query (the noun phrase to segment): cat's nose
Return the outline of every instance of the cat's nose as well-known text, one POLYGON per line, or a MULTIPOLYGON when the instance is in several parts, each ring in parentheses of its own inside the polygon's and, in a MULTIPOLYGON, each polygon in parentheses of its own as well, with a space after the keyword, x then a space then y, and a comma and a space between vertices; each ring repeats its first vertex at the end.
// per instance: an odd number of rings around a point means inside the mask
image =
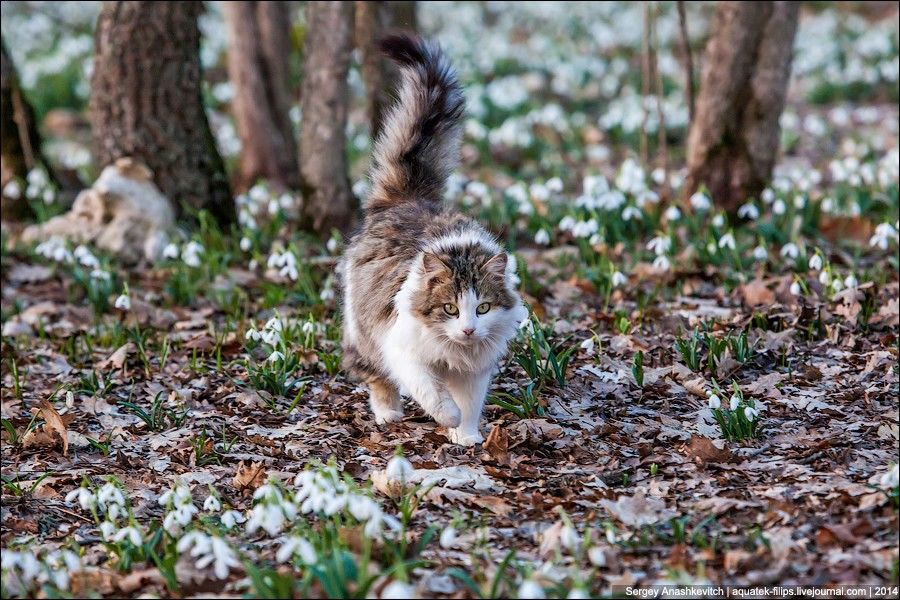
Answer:
POLYGON ((465 335, 467 336, 471 336, 474 332, 474 328, 466 328, 462 330, 465 335))

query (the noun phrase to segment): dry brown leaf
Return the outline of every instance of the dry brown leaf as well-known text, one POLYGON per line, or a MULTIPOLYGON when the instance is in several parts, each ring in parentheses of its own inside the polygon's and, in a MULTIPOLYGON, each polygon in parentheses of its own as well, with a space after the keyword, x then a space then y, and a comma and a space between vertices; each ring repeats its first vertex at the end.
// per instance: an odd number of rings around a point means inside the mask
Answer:
POLYGON ((484 450, 498 462, 502 464, 508 464, 509 457, 508 454, 509 438, 507 433, 501 425, 494 424, 483 445, 484 450))
POLYGON ((744 303, 749 306, 767 305, 775 303, 775 295, 773 291, 769 289, 764 281, 760 279, 756 279, 740 286, 738 290, 744 303))
POLYGON ((732 458, 732 452, 727 448, 720 448, 715 445, 713 441, 706 437, 693 435, 689 443, 685 447, 685 452, 687 456, 696 463, 703 465, 709 463, 728 463, 732 458))
POLYGON ((242 460, 238 465, 235 476, 232 481, 234 486, 240 493, 245 494, 250 493, 260 486, 265 483, 267 474, 264 463, 253 462, 247 465, 242 460))
POLYGON ((128 342, 119 348, 107 358, 97 363, 97 369, 103 371, 111 368, 114 370, 122 369, 126 361, 128 356, 135 348, 133 342, 128 342))
POLYGON ((66 426, 59 414, 49 401, 43 399, 40 404, 40 412, 46 423, 45 430, 52 435, 52 433, 57 433, 62 442, 63 456, 67 455, 68 449, 68 435, 66 426))

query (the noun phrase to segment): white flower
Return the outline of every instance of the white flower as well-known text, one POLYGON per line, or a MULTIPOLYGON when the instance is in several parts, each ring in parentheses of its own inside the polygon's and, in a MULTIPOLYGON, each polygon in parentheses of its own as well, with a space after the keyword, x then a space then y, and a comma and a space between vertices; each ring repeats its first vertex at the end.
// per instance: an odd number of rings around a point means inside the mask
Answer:
POLYGON ((632 206, 626 206, 622 213, 622 217, 624 221, 629 221, 633 219, 641 219, 642 215, 641 211, 637 208, 632 206))
POLYGON ((252 241, 247 237, 242 237, 239 244, 241 251, 248 252, 252 247, 252 241))
POLYGON ((535 234, 534 239, 536 244, 547 246, 550 242, 550 238, 549 234, 546 230, 542 228, 535 234))
POLYGON ((255 506, 251 511, 246 523, 246 529, 248 533, 253 533, 261 528, 271 535, 276 535, 282 531, 285 521, 285 513, 281 506, 276 504, 260 503, 255 506))
POLYGON ((725 223, 725 218, 723 214, 720 213, 715 215, 712 219, 712 225, 717 228, 723 227, 725 223))
POLYGON ((614 287, 618 287, 627 283, 628 279, 623 273, 617 270, 618 271, 614 271, 611 277, 611 285, 614 287))
POLYGON ((580 544, 580 538, 576 529, 570 525, 564 525, 560 532, 560 542, 563 547, 570 550, 575 550, 580 544))
POLYGON ((783 215, 786 211, 786 205, 784 201, 778 198, 773 205, 773 213, 777 215, 783 215))
POLYGON ((646 246, 648 250, 652 250, 659 256, 666 254, 671 247, 671 238, 667 236, 657 236, 650 240, 646 246))
POLYGON ((665 214, 665 218, 669 221, 673 221, 677 220, 681 218, 681 211, 677 206, 671 205, 666 209, 665 214))
POLYGON ((326 244, 326 248, 328 252, 334 254, 338 250, 339 246, 339 241, 334 237, 330 237, 326 244))
POLYGON ((190 503, 192 500, 190 489, 179 483, 174 487, 161 494, 158 500, 159 505, 165 507, 171 504, 178 506, 190 503))
POLYGON ((744 414, 747 420, 752 421, 758 415, 758 411, 752 407, 748 406, 744 408, 744 414))
POLYGON ((546 597, 544 590, 537 582, 532 579, 526 579, 520 585, 517 592, 517 598, 522 599, 542 599, 546 597))
POLYGON ((729 407, 731 411, 736 411, 740 404, 740 399, 739 395, 735 393, 730 398, 729 407))
POLYGON ((828 271, 823 271, 819 274, 818 281, 823 285, 829 285, 831 280, 831 277, 828 271))
POLYGON ((854 289, 858 286, 858 279, 852 274, 848 274, 844 280, 844 284, 847 288, 854 289))
POLYGON ((844 286, 843 281, 839 278, 834 278, 831 282, 831 286, 834 291, 834 292, 838 292, 842 290, 844 286))
POLYGON ((568 231, 574 228, 575 224, 575 219, 571 216, 567 215, 561 219, 558 226, 561 231, 568 231))
POLYGON ((187 266, 195 268, 200 266, 202 263, 200 257, 201 254, 205 252, 204 246, 195 241, 191 241, 182 248, 181 257, 184 262, 187 266))
POLYGON ((900 465, 894 464, 891 468, 880 477, 879 481, 882 487, 886 489, 892 489, 898 487, 900 484, 900 465))
POLYGON ((756 220, 760 217, 760 212, 756 205, 751 202, 747 202, 739 208, 737 213, 738 217, 745 218, 752 220, 756 220))
POLYGON ((546 184, 547 189, 554 193, 558 193, 562 192, 564 187, 563 182, 559 177, 552 177, 551 179, 547 180, 546 184))
POLYGON ((91 490, 85 487, 80 487, 68 493, 65 499, 66 504, 70 504, 77 499, 79 506, 86 512, 97 505, 97 499, 91 490))
POLYGON ((115 524, 109 521, 104 521, 100 523, 99 527, 102 539, 105 541, 112 541, 114 535, 116 531, 116 527, 115 524))
POLYGON ((8 198, 14 200, 21 198, 22 189, 20 183, 15 179, 10 179, 7 183, 3 188, 2 193, 8 198))
POLYGON ((870 239, 870 246, 880 248, 881 250, 885 250, 889 247, 889 243, 892 239, 896 241, 898 238, 898 231, 889 223, 885 222, 877 225, 874 233, 870 239))
POLYGON ((451 526, 447 526, 442 532, 439 539, 439 545, 445 549, 449 549, 455 546, 458 540, 458 535, 456 529, 451 526))
POLYGON ((180 251, 178 245, 174 243, 168 243, 164 248, 162 254, 164 258, 169 259, 176 259, 180 256, 180 251))
POLYGON ((318 562, 318 558, 315 549, 311 543, 303 537, 297 536, 292 536, 286 539, 276 554, 276 560, 281 563, 286 563, 295 556, 299 556, 303 564, 308 565, 313 565, 318 562))
POLYGON ((417 598, 416 591, 414 586, 397 580, 394 580, 384 587, 379 598, 386 600, 405 600, 417 598))
POLYGON ((799 256, 800 252, 799 248, 796 244, 792 243, 788 243, 783 246, 780 251, 780 256, 783 258, 795 259, 799 256))
POLYGON ((227 510, 220 515, 220 521, 225 528, 229 530, 233 528, 235 524, 244 523, 246 519, 243 514, 235 510, 227 510))
POLYGON ((125 507, 125 499, 123 493, 118 487, 111 483, 107 483, 102 486, 98 492, 97 497, 98 502, 101 507, 109 507, 114 506, 121 507, 125 507))
POLYGON ((594 337, 590 337, 581 342, 580 347, 583 350, 589 355, 593 353, 595 345, 594 337))
POLYGON ((259 341, 262 337, 259 331, 251 327, 245 334, 245 339, 252 341, 259 341))
POLYGON ((211 495, 206 498, 203 504, 203 508, 205 511, 212 512, 218 511, 221 509, 221 505, 218 499, 215 495, 211 495))
POLYGON ((142 542, 142 536, 140 530, 133 526, 128 526, 121 529, 112 537, 113 541, 120 542, 126 538, 135 546, 141 546, 142 542))
POLYGON ((763 245, 759 245, 754 248, 753 252, 753 256, 755 260, 760 261, 765 261, 768 257, 768 251, 763 245))
POLYGON ((226 579, 231 568, 239 566, 240 564, 234 551, 222 538, 210 536, 206 533, 194 530, 182 536, 176 545, 176 549, 182 554, 190 550, 190 556, 197 559, 195 565, 197 569, 204 569, 212 563, 215 576, 220 579, 226 579))
POLYGON ((733 250, 736 246, 735 238, 732 232, 728 232, 719 239, 718 244, 719 248, 728 248, 733 250))
POLYGON ((131 307, 130 299, 127 294, 122 294, 118 296, 115 302, 115 308, 120 310, 129 311, 131 307))
POLYGON ((714 394, 710 394, 708 400, 708 404, 709 408, 715 410, 720 409, 721 405, 721 402, 718 396, 714 394))
POLYGON ((669 259, 665 256, 657 256, 653 263, 653 268, 662 271, 668 271, 671 265, 669 259))
POLYGON ((284 360, 284 354, 278 350, 274 350, 268 357, 266 360, 269 362, 275 362, 284 360))
POLYGON ((700 211, 704 211, 709 210, 712 204, 710 198, 705 194, 699 191, 691 196, 689 200, 692 207, 696 210, 700 211))
POLYGON ((388 481, 398 482, 404 485, 414 471, 414 469, 410 462, 403 456, 393 456, 388 462, 386 470, 388 481))
POLYGON ((801 295, 802 291, 802 289, 798 281, 793 281, 791 285, 790 286, 789 290, 792 295, 797 296, 801 295))
POLYGON ((796 209, 800 209, 804 208, 806 204, 806 200, 804 196, 799 194, 794 197, 793 203, 796 209))
POLYGON ((606 558, 605 554, 603 550, 600 546, 592 546, 588 551, 588 556, 589 560, 593 565, 598 567, 602 567, 606 565, 606 558))
POLYGON ((328 302, 334 299, 335 293, 333 289, 329 287, 324 289, 320 292, 320 299, 324 302, 328 302))
POLYGON ((35 168, 30 170, 26 177, 28 184, 40 188, 48 185, 49 181, 46 172, 39 168, 35 168))
POLYGON ((808 265, 811 270, 818 271, 822 269, 823 265, 823 261, 821 255, 817 254, 813 254, 808 261, 808 265))

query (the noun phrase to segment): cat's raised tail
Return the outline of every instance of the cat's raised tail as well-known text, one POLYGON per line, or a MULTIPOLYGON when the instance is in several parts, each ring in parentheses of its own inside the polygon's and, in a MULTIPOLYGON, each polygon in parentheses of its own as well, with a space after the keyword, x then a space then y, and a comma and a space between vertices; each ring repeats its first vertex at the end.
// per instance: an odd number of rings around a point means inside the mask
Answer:
POLYGON ((382 131, 375 144, 371 177, 372 191, 364 209, 370 214, 407 202, 426 203, 441 203, 445 182, 458 163, 464 105, 464 98, 454 70, 438 47, 419 38, 403 35, 391 35, 381 42, 382 51, 400 66, 401 78, 397 91, 397 99, 385 118, 382 131))

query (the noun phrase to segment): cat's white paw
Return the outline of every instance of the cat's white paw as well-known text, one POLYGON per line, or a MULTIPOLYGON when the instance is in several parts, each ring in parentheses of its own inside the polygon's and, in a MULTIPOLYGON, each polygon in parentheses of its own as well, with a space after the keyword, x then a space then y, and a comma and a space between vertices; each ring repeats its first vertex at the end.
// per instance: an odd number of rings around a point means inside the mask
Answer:
POLYGON ((403 418, 404 414, 402 410, 384 409, 373 408, 376 425, 383 425, 388 423, 400 421, 403 418))
POLYGON ((431 412, 431 415, 437 423, 445 427, 450 428, 456 427, 460 424, 461 418, 460 410, 449 396, 447 396, 438 401, 431 412))
POLYGON ((472 431, 464 431, 459 428, 451 428, 447 430, 447 438, 453 443, 460 445, 469 447, 484 441, 483 437, 478 430, 472 431))

